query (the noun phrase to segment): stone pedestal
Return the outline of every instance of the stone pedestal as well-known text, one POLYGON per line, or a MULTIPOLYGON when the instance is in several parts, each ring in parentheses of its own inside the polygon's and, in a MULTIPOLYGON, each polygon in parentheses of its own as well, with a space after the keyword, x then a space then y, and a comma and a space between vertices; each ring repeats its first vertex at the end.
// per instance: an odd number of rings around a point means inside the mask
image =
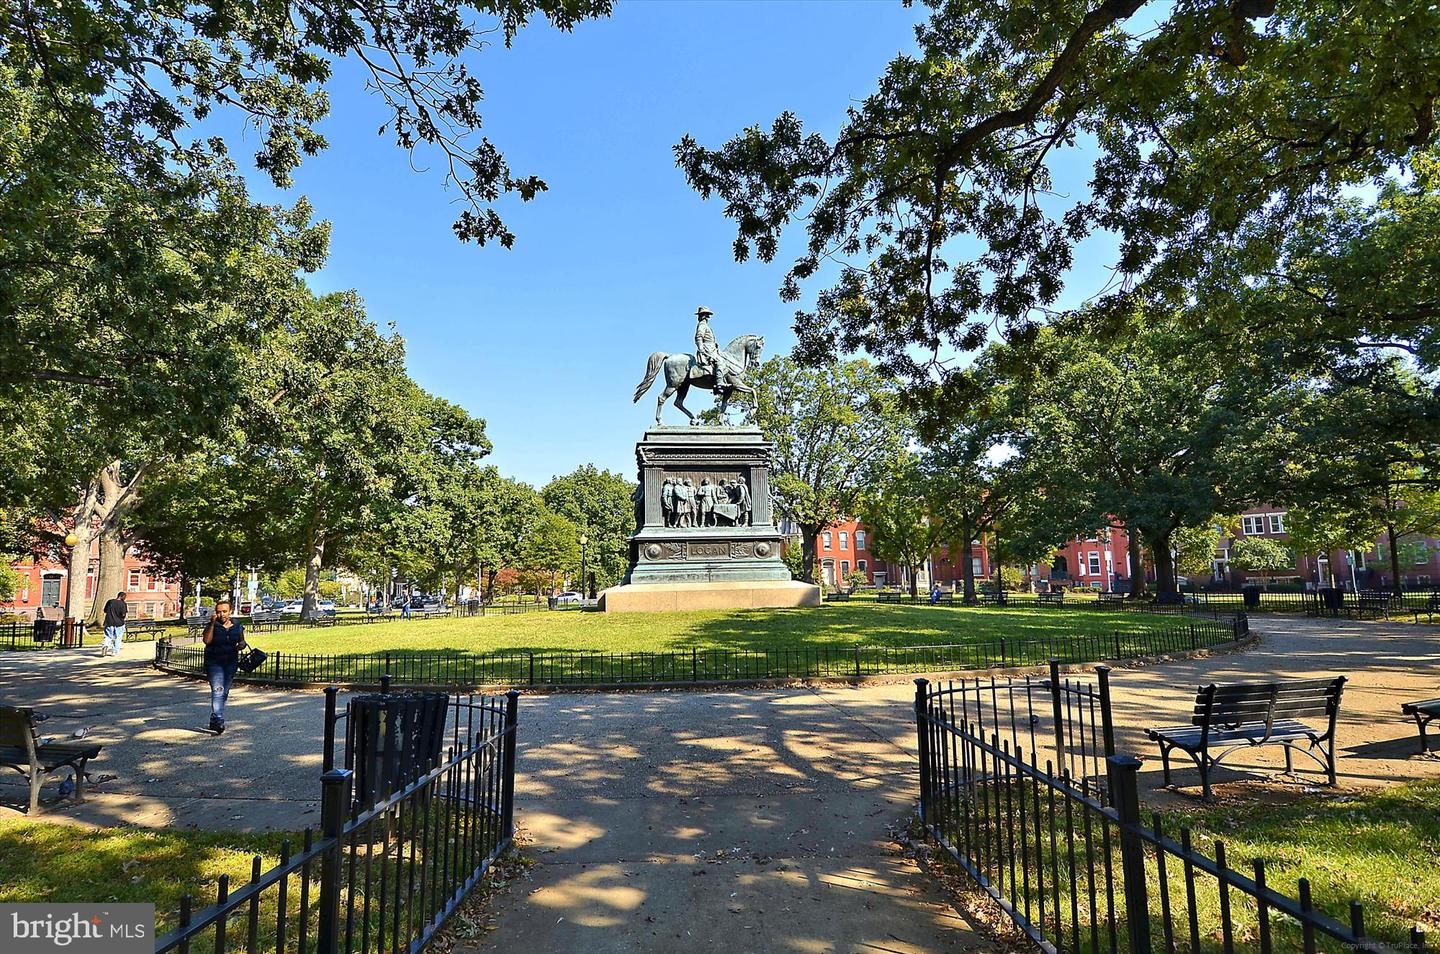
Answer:
POLYGON ((653 427, 637 446, 640 487, 637 533, 630 538, 630 567, 622 584, 601 593, 600 606, 610 612, 684 609, 819 605, 819 587, 793 581, 781 557, 782 535, 774 522, 769 485, 771 445, 755 427, 681 427, 653 427))

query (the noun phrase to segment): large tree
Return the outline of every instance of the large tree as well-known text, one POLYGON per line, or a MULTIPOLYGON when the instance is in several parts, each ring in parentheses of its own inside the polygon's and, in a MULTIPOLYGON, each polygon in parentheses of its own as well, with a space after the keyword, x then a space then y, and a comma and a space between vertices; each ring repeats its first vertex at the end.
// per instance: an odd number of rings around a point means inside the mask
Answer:
POLYGON ((787 357, 779 356, 767 360, 749 375, 758 392, 757 401, 746 410, 746 422, 758 425, 774 446, 771 477, 772 494, 778 514, 794 523, 801 537, 805 581, 815 583, 816 538, 823 529, 855 513, 861 491, 869 484, 877 469, 894 460, 907 441, 908 428, 889 383, 865 361, 846 361, 818 368, 803 368, 787 357))
MULTIPOLYGON (((541 491, 541 496, 549 509, 569 520, 588 539, 584 550, 589 572, 595 575, 599 586, 607 586, 619 581, 626 568, 628 560, 628 538, 636 531, 635 482, 615 473, 586 464, 568 474, 554 478, 541 491)), ((582 581, 582 589, 588 584, 582 581)))
POLYGON ((935 485, 929 478, 924 461, 917 453, 907 452, 888 467, 878 471, 875 480, 860 494, 857 515, 869 533, 868 550, 881 560, 903 567, 907 571, 911 597, 917 596, 918 574, 944 536, 945 526, 932 512, 935 485))
POLYGON ((917 49, 892 60, 873 93, 852 107, 833 138, 809 131, 791 112, 711 149, 686 136, 676 147, 678 163, 701 196, 717 196, 736 225, 735 258, 773 259, 789 226, 801 222, 809 240, 785 277, 781 297, 793 301, 829 261, 842 265, 813 308, 797 314, 798 355, 811 363, 861 349, 908 386, 912 399, 946 398, 951 409, 970 394, 963 363, 946 358, 983 346, 995 322, 1026 334, 1063 292, 1076 245, 1100 229, 1119 238, 1112 264, 1125 292, 1177 304, 1215 284, 1231 287, 1277 270, 1286 238, 1318 221, 1356 187, 1411 168, 1418 154, 1436 141, 1435 102, 1440 93, 1440 8, 1378 0, 1203 0, 1159 6, 1138 0, 1064 0, 1043 4, 929 0, 930 17, 916 29, 917 49), (1079 158, 1092 164, 1088 183, 1058 182, 1056 173, 1079 158))
MULTIPOLYGON (((1176 590, 1174 555, 1177 531, 1213 522, 1216 513, 1240 512, 1247 503, 1270 499, 1279 491, 1280 439, 1272 422, 1285 413, 1294 397, 1294 383, 1268 366, 1244 367, 1228 359, 1174 314, 1139 308, 1118 337, 1092 324, 1086 312, 1071 313, 1024 344, 995 346, 982 361, 989 373, 1006 378, 1007 414, 1014 424, 1013 443, 1034 473, 1043 473, 1054 493, 1073 498, 1063 511, 1070 525, 1104 526, 1113 521, 1126 528, 1134 543, 1143 538, 1153 557, 1160 592, 1176 590)), ((1141 564, 1132 550, 1133 575, 1139 578, 1141 564)))

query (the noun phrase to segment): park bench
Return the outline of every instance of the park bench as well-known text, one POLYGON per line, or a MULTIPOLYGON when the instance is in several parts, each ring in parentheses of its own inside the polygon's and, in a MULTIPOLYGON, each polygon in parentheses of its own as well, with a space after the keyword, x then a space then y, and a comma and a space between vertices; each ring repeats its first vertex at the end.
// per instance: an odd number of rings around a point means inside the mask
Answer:
POLYGON ((1378 620, 1382 618, 1388 620, 1392 594, 1376 592, 1361 592, 1357 597, 1352 614, 1352 618, 1359 619, 1373 619, 1378 620))
POLYGON ((449 616, 449 610, 444 604, 436 602, 423 604, 419 610, 419 615, 425 619, 449 616))
POLYGON ((103 745, 92 743, 66 743, 43 741, 36 736, 35 727, 38 720, 32 709, 0 705, 0 766, 16 769, 29 783, 29 814, 38 813, 40 788, 45 779, 58 774, 59 769, 67 767, 74 773, 75 801, 84 801, 85 764, 100 754, 103 745))
POLYGON ((374 622, 387 621, 395 619, 397 615, 393 610, 385 607, 377 608, 371 607, 366 609, 363 619, 366 622, 374 622))
POLYGON ((1298 680, 1267 683, 1202 686, 1197 690, 1191 724, 1152 729, 1146 734, 1160 745, 1163 769, 1163 785, 1170 786, 1170 751, 1177 748, 1189 755, 1200 770, 1203 798, 1210 799, 1210 772, 1231 752, 1273 743, 1284 747, 1287 774, 1292 771, 1292 750, 1304 753, 1326 769, 1330 786, 1336 783, 1334 734, 1345 676, 1328 679, 1298 680), (1300 718, 1320 716, 1325 724, 1323 731, 1303 722, 1300 718), (1299 748, 1299 742, 1308 742, 1307 748, 1299 748))
POLYGON ((253 631, 258 632, 268 626, 271 632, 278 630, 282 621, 282 615, 277 611, 259 611, 251 614, 250 619, 250 624, 253 631))
POLYGON ((151 619, 144 619, 126 623, 126 638, 128 639, 133 636, 148 636, 152 638, 163 631, 163 626, 159 621, 151 619))
POLYGON ((1000 592, 988 593, 984 592, 977 594, 976 600, 978 604, 983 605, 1005 606, 1008 605, 1008 599, 1005 590, 1000 592))
POLYGON ((1065 595, 1063 591, 1048 591, 1039 593, 1038 592, 1036 601, 1038 605, 1053 605, 1058 606, 1063 605, 1065 595))
POLYGON ((1407 703, 1402 704, 1402 713, 1411 716, 1415 719, 1419 733, 1420 751, 1422 755, 1428 751, 1427 740, 1427 727, 1430 722, 1440 717, 1440 698, 1407 703))
POLYGON ((1426 606, 1422 609, 1413 610, 1416 623, 1422 612, 1427 615, 1427 621, 1433 623, 1435 615, 1440 612, 1440 591, 1432 591, 1429 595, 1426 606))
POLYGON ((954 595, 953 591, 941 591, 935 598, 934 602, 938 604, 953 604, 954 600, 954 595))
POLYGON ((186 623, 189 634, 192 638, 197 637, 202 633, 209 620, 210 616, 191 616, 186 618, 186 623))
POLYGON ((841 589, 832 591, 826 594, 825 599, 828 602, 849 601, 851 597, 851 591, 847 589, 841 589))
POLYGON ((1125 599, 1125 594, 1113 592, 1100 592, 1097 597, 1097 604, 1103 606, 1123 606, 1125 599))
POLYGON ((877 602, 882 603, 892 603, 899 604, 901 601, 902 593, 898 591, 882 591, 877 594, 877 602))

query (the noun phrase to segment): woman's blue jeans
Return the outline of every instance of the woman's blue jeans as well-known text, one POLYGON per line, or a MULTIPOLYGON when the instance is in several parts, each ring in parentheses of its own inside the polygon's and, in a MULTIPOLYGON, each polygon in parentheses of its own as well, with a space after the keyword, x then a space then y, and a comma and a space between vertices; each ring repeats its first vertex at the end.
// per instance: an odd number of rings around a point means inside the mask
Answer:
POLYGON ((218 663, 206 663, 206 670, 207 676, 211 689, 212 720, 223 721, 225 707, 231 685, 237 669, 237 664, 226 665, 218 663))

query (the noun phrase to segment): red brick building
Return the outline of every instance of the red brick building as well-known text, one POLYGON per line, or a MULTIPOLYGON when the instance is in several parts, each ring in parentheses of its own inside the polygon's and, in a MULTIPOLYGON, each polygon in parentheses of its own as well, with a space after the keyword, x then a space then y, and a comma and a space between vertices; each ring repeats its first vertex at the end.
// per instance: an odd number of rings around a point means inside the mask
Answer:
MULTIPOLYGON (((1249 537, 1265 537, 1289 544, 1285 523, 1287 512, 1283 507, 1263 506, 1245 511, 1233 536, 1222 539, 1212 564, 1211 583, 1241 585, 1249 579, 1303 584, 1309 587, 1336 584, 1346 588, 1379 589, 1392 587, 1395 575, 1389 565, 1388 542, 1382 537, 1367 551, 1331 551, 1323 553, 1292 553, 1295 559, 1292 567, 1263 574, 1248 574, 1231 565, 1231 549, 1236 541, 1249 537)), ((1433 588, 1440 579, 1440 541, 1435 538, 1402 537, 1402 565, 1399 569, 1400 582, 1409 588, 1433 588)))
MULTIPOLYGON (((1283 507, 1263 506, 1246 510, 1234 535, 1220 540, 1208 577, 1189 579, 1190 585, 1235 587, 1258 580, 1312 587, 1334 584, 1363 590, 1391 587, 1393 578, 1386 543, 1382 537, 1367 552, 1347 551, 1296 555, 1294 567, 1251 576, 1231 565, 1231 549, 1236 541, 1248 537, 1269 537, 1288 544, 1283 507)), ((1070 540, 1056 551, 1048 561, 1028 568, 1037 585, 1125 592, 1135 569, 1130 563, 1128 534, 1122 526, 1100 529, 1092 536, 1070 540)), ((868 534, 861 523, 849 519, 822 533, 816 543, 824 581, 831 586, 848 578, 852 569, 861 570, 873 585, 909 587, 905 569, 876 560, 867 548, 868 534)), ((1430 588, 1440 583, 1440 538, 1403 539, 1401 582, 1409 588, 1430 588)), ((919 574, 918 587, 927 589, 934 581, 946 588, 962 586, 963 569, 948 547, 940 546, 919 574)), ((971 552, 976 581, 992 577, 994 570, 984 541, 976 541, 971 552)), ((1142 569, 1148 580, 1154 581, 1153 567, 1147 563, 1142 569)))
MULTIPOLYGON (((0 611, 33 617, 36 609, 42 606, 64 607, 68 581, 68 570, 63 564, 49 560, 28 558, 10 565, 19 577, 13 601, 0 604, 0 611)), ((144 562, 127 551, 122 584, 126 590, 132 618, 165 618, 178 616, 180 595, 178 582, 165 579, 151 572, 144 562)), ((86 607, 70 607, 71 615, 80 616, 86 612, 93 597, 98 569, 98 542, 92 548, 86 571, 86 607)))

